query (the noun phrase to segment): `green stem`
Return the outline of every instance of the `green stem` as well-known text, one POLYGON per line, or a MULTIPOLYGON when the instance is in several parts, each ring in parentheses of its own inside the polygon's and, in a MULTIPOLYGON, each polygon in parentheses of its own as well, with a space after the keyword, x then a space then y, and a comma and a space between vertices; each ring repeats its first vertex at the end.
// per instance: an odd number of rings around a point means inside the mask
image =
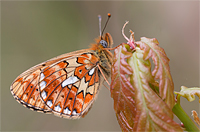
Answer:
POLYGON ((198 131, 198 132, 200 131, 193 121, 192 120, 185 112, 182 108, 179 101, 180 101, 180 97, 178 97, 177 100, 177 102, 174 106, 172 110, 173 112, 180 120, 184 125, 187 131, 192 131, 190 132, 198 131))

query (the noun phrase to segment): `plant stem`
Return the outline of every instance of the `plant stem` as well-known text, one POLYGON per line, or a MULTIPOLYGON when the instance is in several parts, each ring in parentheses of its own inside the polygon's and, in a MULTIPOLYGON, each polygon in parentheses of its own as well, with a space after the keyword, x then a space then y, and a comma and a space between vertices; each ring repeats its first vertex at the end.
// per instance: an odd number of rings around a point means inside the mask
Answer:
POLYGON ((180 120, 184 125, 187 131, 192 131, 190 132, 198 131, 199 132, 200 131, 193 121, 192 120, 185 112, 180 105, 180 103, 176 103, 173 108, 172 110, 173 112, 180 120))

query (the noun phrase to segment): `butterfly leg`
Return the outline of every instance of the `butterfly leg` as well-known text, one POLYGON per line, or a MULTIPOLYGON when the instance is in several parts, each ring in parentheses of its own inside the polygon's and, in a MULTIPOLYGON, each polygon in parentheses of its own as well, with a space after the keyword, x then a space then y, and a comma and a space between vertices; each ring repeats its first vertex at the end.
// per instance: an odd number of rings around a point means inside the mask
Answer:
POLYGON ((111 89, 103 83, 104 86, 109 90, 111 89))
POLYGON ((101 68, 98 64, 97 66, 99 69, 103 77, 109 86, 110 86, 110 84, 106 78, 102 70, 101 69, 101 68))

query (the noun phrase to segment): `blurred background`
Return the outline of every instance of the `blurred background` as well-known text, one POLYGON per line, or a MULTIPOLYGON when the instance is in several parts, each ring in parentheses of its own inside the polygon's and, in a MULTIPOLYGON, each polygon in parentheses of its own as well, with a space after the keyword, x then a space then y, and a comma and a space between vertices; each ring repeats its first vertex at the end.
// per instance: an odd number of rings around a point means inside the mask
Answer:
MULTIPOLYGON (((182 85, 189 87, 196 86, 200 86, 199 81, 199 1, 184 2, 182 1, 176 2, 172 1, 168 2, 159 2, 115 1, 106 2, 86 1, 79 2, 65 1, 56 2, 54 1, 39 1, 35 2, 31 1, 16 2, 12 1, 3 1, 1 4, 1 90, 1 129, 4 131, 90 131, 121 131, 115 116, 113 108, 113 100, 110 96, 110 91, 102 86, 97 99, 89 113, 85 117, 78 120, 73 120, 63 119, 55 116, 32 111, 24 107, 13 98, 10 92, 10 86, 13 80, 21 73, 31 67, 39 63, 64 53, 87 48, 90 44, 94 42, 94 38, 99 37, 98 18, 98 14, 102 15, 102 28, 107 18, 107 13, 111 13, 112 16, 106 29, 112 36, 114 41, 114 47, 125 41, 121 33, 122 27, 126 20, 130 21, 125 30, 126 35, 129 36, 129 29, 132 29, 135 33, 136 42, 142 37, 157 38, 162 48, 164 48, 166 53, 170 59, 170 67, 175 86, 175 91, 179 91, 182 85)), ((191 110, 196 110, 200 115, 199 108, 198 98, 193 102, 189 103, 187 100, 182 98, 180 103, 190 117, 191 115, 191 110)), ((181 122, 175 117, 176 122, 181 122)))

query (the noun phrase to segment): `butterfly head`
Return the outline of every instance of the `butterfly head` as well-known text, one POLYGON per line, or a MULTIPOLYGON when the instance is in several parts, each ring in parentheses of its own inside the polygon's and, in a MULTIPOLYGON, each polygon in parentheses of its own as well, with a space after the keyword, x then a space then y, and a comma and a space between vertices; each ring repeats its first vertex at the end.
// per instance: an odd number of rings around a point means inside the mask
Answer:
POLYGON ((108 46, 108 43, 104 40, 101 40, 99 43, 105 48, 109 47, 108 46))
POLYGON ((113 43, 113 41, 111 35, 108 33, 107 33, 102 37, 101 38, 98 44, 101 45, 102 48, 111 48, 113 43))
POLYGON ((106 49, 107 48, 111 48, 113 44, 113 41, 111 35, 108 33, 104 34, 103 36, 99 36, 95 41, 96 41, 96 43, 91 45, 91 49, 94 50, 101 50, 105 48, 106 49))

